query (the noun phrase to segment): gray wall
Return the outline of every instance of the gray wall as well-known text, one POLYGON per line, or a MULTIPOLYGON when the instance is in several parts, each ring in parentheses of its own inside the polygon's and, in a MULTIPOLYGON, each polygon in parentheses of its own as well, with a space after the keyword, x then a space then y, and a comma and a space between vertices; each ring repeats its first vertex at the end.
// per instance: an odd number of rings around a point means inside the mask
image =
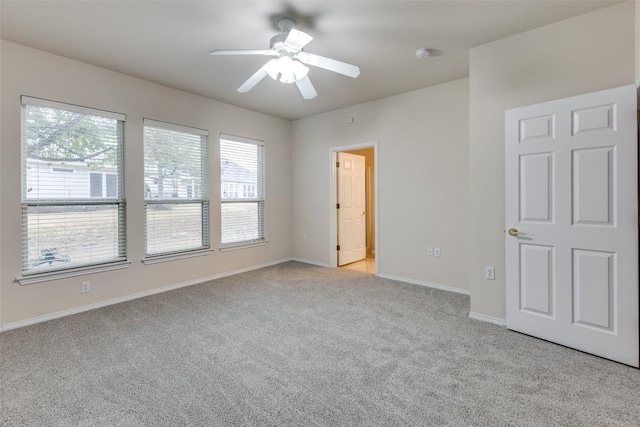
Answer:
POLYGON ((330 148, 378 141, 378 157, 376 167, 378 174, 378 242, 376 258, 381 275, 397 277, 417 282, 438 284, 464 291, 468 290, 468 200, 469 196, 468 155, 468 79, 451 82, 295 121, 292 126, 293 154, 293 252, 295 257, 330 266, 330 181, 331 165, 330 148), (427 246, 441 247, 442 256, 438 258, 427 256, 427 246), (348 123, 348 117, 353 117, 353 123, 348 123), (305 232, 309 240, 302 240, 305 232))

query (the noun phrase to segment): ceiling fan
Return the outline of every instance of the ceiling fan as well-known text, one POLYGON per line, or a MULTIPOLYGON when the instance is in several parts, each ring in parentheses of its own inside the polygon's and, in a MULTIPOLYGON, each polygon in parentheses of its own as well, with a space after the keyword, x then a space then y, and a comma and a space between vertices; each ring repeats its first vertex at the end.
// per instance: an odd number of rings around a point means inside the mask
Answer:
POLYGON ((275 80, 280 76, 280 81, 284 83, 295 83, 304 99, 312 99, 316 97, 317 93, 307 74, 309 69, 306 65, 318 67, 354 78, 359 76, 361 70, 357 66, 303 51, 304 47, 313 39, 310 35, 295 29, 295 20, 288 18, 281 18, 277 24, 282 32, 273 37, 270 42, 270 50, 214 50, 210 54, 215 56, 224 55, 261 55, 273 57, 236 90, 241 93, 247 93, 268 75, 275 80))

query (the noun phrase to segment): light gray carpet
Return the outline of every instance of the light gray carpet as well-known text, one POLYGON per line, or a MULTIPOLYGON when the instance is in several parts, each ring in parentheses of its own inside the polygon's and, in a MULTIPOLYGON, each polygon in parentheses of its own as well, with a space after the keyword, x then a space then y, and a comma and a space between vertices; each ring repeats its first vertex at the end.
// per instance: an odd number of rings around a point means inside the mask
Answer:
POLYGON ((632 368, 509 331, 504 328, 468 318, 469 299, 465 296, 387 280, 361 273, 291 262, 0 334, 0 424, 8 426, 317 426, 508 426, 640 426, 640 372, 632 368))

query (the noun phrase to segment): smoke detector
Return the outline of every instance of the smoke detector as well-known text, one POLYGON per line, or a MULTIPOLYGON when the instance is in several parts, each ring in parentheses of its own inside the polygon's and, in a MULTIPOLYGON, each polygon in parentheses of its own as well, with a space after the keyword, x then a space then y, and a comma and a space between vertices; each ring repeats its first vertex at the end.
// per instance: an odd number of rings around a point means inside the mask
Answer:
POLYGON ((415 54, 418 59, 423 59, 431 56, 432 49, 430 48, 421 48, 417 50, 416 50, 415 54))

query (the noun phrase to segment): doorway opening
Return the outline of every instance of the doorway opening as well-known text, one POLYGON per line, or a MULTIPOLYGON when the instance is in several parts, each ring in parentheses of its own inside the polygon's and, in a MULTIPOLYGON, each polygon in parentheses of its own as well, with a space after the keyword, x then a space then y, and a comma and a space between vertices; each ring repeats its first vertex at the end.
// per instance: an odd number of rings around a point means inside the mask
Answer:
POLYGON ((356 145, 335 147, 330 150, 331 160, 331 184, 330 201, 331 215, 330 234, 331 266, 344 268, 378 275, 380 252, 377 236, 378 224, 377 205, 377 142, 356 145))

